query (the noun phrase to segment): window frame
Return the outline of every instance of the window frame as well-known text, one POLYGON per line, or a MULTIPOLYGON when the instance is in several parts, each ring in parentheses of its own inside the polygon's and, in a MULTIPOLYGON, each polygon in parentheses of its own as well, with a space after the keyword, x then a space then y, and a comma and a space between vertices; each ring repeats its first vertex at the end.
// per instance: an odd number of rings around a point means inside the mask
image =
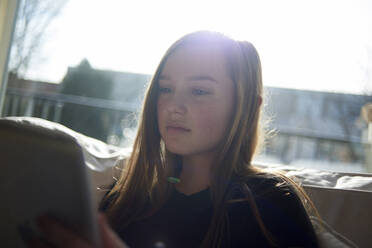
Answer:
POLYGON ((7 74, 11 44, 15 28, 15 24, 16 22, 19 5, 20 0, 2 0, 0 3, 0 118, 2 115, 3 107, 7 82, 8 72, 7 74))

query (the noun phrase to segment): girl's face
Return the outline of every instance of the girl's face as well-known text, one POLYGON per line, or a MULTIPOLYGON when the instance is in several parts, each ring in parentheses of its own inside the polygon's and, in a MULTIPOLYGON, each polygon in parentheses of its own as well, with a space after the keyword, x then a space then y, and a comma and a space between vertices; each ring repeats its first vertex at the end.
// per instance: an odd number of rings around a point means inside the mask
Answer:
POLYGON ((159 130, 166 147, 171 152, 183 156, 210 154, 214 152, 224 136, 230 121, 232 115, 233 109, 234 88, 232 80, 229 78, 223 54, 216 46, 212 45, 207 48, 202 48, 190 46, 186 46, 178 49, 168 57, 159 78, 159 90, 157 104, 157 114, 159 130))

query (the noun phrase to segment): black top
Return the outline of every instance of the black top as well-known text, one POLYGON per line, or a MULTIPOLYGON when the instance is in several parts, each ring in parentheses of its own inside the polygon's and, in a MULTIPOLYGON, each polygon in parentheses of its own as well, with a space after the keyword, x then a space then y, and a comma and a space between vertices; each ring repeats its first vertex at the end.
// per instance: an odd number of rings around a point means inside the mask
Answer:
MULTIPOLYGON (((148 248, 199 247, 208 229, 213 210, 210 198, 209 188, 188 196, 175 189, 170 198, 162 208, 149 218, 131 224, 119 233, 120 237, 132 248, 148 248)), ((253 193, 256 203, 265 226, 273 235, 281 247, 318 247, 314 230, 303 206, 298 197, 288 185, 276 187, 282 180, 277 178, 268 178, 255 176, 248 180, 247 184, 253 193)), ((228 203, 229 231, 223 235, 222 247, 269 247, 267 240, 262 233, 248 203, 244 202, 228 203)), ((245 197, 242 193, 237 192, 232 198, 236 199, 245 197)))

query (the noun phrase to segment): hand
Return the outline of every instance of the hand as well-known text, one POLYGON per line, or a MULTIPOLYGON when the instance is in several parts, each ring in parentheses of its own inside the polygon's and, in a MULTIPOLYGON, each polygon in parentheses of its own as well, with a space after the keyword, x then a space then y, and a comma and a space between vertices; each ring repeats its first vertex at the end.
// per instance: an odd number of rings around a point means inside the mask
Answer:
POLYGON ((101 237, 102 243, 103 248, 129 248, 118 236, 111 228, 108 223, 106 217, 101 213, 99 213, 99 217, 98 220, 101 237))
MULTIPOLYGON (((60 247, 67 247, 72 248, 76 247, 83 248, 93 248, 93 246, 57 221, 53 219, 46 217, 40 217, 38 220, 39 227, 47 240, 34 239, 27 241, 28 247, 33 248, 60 247)), ((129 248, 117 235, 109 226, 106 219, 104 215, 100 213, 98 219, 99 229, 101 237, 102 248, 129 248)))

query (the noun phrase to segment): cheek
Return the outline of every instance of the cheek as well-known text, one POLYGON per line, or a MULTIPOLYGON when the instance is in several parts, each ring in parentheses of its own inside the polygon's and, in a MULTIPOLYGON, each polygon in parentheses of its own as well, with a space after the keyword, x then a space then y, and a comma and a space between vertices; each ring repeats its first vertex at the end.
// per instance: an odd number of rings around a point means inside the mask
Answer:
POLYGON ((157 103, 157 117, 158 125, 161 132, 163 126, 164 120, 164 105, 163 101, 158 100, 157 103))
POLYGON ((220 106, 221 107, 206 107, 198 108, 197 117, 197 124, 200 129, 199 130, 201 134, 205 137, 209 137, 207 136, 213 137, 216 139, 221 137, 226 130, 228 123, 230 115, 229 114, 224 108, 220 106))
POLYGON ((234 101, 233 93, 231 88, 228 88, 221 92, 224 94, 218 94, 218 97, 210 101, 195 107, 194 109, 198 116, 198 126, 200 127, 200 131, 199 135, 205 137, 210 137, 215 142, 219 142, 224 136, 228 130, 232 116, 234 101))

